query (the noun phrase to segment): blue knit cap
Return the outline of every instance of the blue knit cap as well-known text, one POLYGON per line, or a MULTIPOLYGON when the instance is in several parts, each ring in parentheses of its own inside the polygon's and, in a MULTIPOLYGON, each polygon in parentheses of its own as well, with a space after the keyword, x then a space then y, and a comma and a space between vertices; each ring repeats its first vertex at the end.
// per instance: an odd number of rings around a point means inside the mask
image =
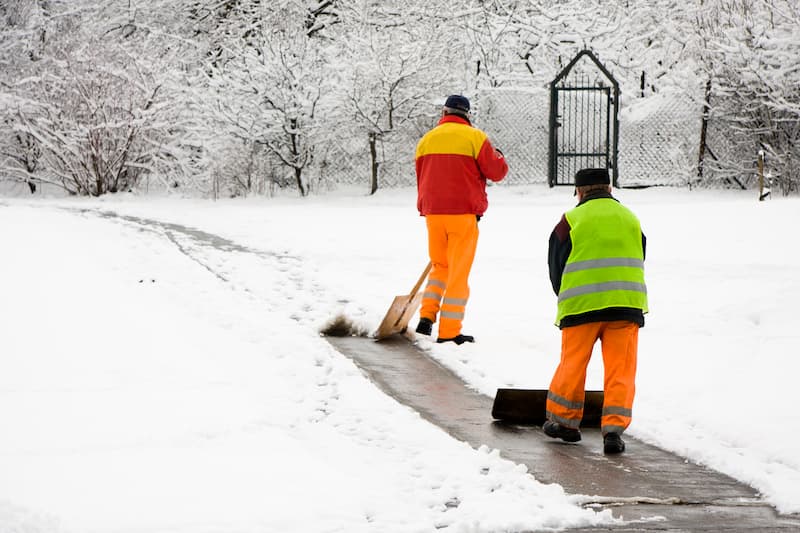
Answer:
POLYGON ((452 95, 448 96, 444 105, 446 107, 462 111, 466 113, 470 112, 470 104, 469 100, 465 97, 461 95, 452 95))

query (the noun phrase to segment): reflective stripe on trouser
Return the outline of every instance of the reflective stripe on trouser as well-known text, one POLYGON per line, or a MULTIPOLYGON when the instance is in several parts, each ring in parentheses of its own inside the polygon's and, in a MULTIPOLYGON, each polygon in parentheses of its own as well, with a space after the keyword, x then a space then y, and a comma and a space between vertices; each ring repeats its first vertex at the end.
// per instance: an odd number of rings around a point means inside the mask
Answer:
POLYGON ((426 222, 428 233, 428 248, 432 266, 427 285, 423 293, 420 316, 435 321, 439 314, 439 328, 438 337, 443 338, 451 338, 460 334, 469 292, 468 280, 475 254, 479 232, 475 214, 467 215, 426 215, 426 222))
POLYGON ((550 385, 546 407, 547 418, 570 428, 578 428, 583 415, 586 373, 595 342, 600 338, 604 365, 604 401, 601 422, 602 433, 622 432, 630 425, 634 397, 639 325, 626 321, 613 321, 583 324, 562 329, 562 347, 561 360, 550 385))

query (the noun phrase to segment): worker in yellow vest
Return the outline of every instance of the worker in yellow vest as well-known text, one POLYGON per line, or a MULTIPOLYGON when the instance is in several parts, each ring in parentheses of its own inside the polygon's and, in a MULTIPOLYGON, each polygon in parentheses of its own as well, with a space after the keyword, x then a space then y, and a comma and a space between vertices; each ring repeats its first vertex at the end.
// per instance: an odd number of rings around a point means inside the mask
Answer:
POLYGON ((485 189, 487 180, 498 182, 505 177, 508 167, 502 152, 494 148, 485 132, 471 125, 469 100, 461 95, 451 95, 446 99, 438 124, 421 138, 416 148, 415 158, 418 192, 417 207, 421 216, 425 216, 428 235, 428 249, 432 267, 422 299, 417 333, 431 336, 433 323, 440 317, 437 342, 454 342, 459 345, 465 342, 474 342, 474 337, 461 332, 469 291, 468 279, 474 258, 479 234, 477 223, 489 205, 485 189))
POLYGON ((644 270, 646 240, 637 217, 612 196, 608 170, 591 168, 578 171, 575 176, 575 182, 578 205, 563 215, 550 236, 548 260, 552 287, 558 298, 556 322, 562 333, 561 360, 549 387, 546 409, 547 420, 542 428, 548 436, 570 442, 582 440, 579 428, 582 417, 587 367, 596 341, 601 341, 604 370, 604 399, 601 422, 605 454, 622 453, 626 447, 621 435, 631 422, 635 385, 639 328, 644 326, 644 315, 648 310, 644 270))

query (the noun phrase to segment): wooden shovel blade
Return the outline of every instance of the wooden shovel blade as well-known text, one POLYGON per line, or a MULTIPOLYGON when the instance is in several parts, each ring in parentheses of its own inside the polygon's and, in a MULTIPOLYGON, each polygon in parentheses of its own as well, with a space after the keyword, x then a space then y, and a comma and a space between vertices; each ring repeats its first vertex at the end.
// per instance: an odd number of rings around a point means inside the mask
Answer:
MULTIPOLYGON (((508 423, 524 425, 542 425, 546 420, 546 412, 547 390, 525 389, 501 389, 497 390, 492 410, 492 418, 508 423)), ((592 428, 600 427, 604 394, 603 391, 585 391, 584 410, 581 427, 592 428)))
POLYGON ((421 302, 422 294, 418 292, 413 298, 408 295, 400 296, 395 297, 388 311, 375 334, 375 338, 379 340, 397 333, 401 333, 406 330, 411 319, 414 315, 421 302))

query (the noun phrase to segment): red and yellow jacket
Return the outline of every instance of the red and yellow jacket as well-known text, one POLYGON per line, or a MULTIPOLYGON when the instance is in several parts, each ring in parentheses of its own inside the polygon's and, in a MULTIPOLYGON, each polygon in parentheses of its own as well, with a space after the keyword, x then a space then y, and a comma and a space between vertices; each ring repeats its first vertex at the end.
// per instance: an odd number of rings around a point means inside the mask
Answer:
POLYGON ((417 145, 415 157, 418 192, 417 207, 421 215, 436 214, 469 214, 482 215, 489 206, 485 189, 487 179, 497 182, 505 177, 508 167, 503 155, 493 147, 485 133, 471 125, 468 120, 456 115, 443 116, 437 126, 424 135, 417 145))

